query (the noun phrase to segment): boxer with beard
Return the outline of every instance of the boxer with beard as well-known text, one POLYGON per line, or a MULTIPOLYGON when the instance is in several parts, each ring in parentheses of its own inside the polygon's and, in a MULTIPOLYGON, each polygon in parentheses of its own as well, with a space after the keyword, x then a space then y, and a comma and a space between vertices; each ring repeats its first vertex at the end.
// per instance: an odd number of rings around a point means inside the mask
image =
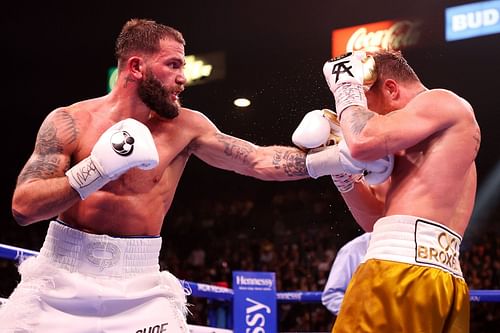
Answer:
POLYGON ((201 112, 182 107, 178 98, 186 83, 184 41, 182 34, 177 30, 150 20, 132 19, 124 25, 117 39, 115 49, 118 65, 117 82, 109 94, 58 108, 48 114, 39 128, 33 152, 19 175, 12 199, 12 212, 16 221, 23 226, 50 220, 47 234, 39 255, 25 260, 20 266, 21 281, 0 311, 0 332, 58 332, 63 327, 71 327, 71 332, 187 332, 186 309, 186 295, 180 282, 170 272, 159 270, 160 232, 188 159, 193 155, 212 166, 267 181, 290 181, 309 177, 308 167, 316 171, 314 177, 330 174, 331 168, 357 173, 364 172, 349 162, 348 153, 328 161, 321 160, 319 152, 306 165, 307 153, 295 147, 273 146, 262 147, 223 133, 201 112), (321 167, 315 169, 316 160, 321 161, 321 167))

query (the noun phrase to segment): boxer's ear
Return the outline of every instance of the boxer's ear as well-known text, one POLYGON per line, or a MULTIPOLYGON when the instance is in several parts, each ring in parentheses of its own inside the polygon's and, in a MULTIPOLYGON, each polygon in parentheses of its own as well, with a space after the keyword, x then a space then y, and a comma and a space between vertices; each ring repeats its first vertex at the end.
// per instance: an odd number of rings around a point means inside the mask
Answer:
POLYGON ((398 85, 395 80, 391 79, 386 79, 383 84, 383 88, 382 90, 384 94, 392 100, 395 100, 399 98, 400 94, 399 86, 398 85))
POLYGON ((127 66, 128 70, 135 79, 139 80, 143 78, 145 70, 145 64, 142 58, 135 56, 129 58, 127 62, 127 66))

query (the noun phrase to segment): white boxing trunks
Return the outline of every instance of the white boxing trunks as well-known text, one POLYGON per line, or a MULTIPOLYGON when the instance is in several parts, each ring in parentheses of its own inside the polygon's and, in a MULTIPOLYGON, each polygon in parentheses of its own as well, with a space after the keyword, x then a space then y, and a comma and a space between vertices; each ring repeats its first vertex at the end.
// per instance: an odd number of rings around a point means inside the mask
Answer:
POLYGON ((442 224, 413 216, 401 215, 394 215, 379 219, 375 224, 367 252, 363 261, 354 274, 348 287, 333 329, 333 333, 372 332, 402 332, 469 333, 469 291, 461 272, 459 258, 460 236, 442 224))
POLYGON ((52 221, 49 226, 46 238, 39 255, 25 260, 19 267, 21 281, 5 304, 0 307, 0 333, 27 332, 72 332, 84 333, 107 332, 111 333, 126 332, 140 333, 149 332, 188 332, 186 317, 186 294, 182 285, 171 273, 159 270, 158 259, 162 241, 160 237, 130 237, 124 238, 90 234, 72 228, 56 221, 52 221))
POLYGON ((363 261, 373 258, 379 259, 439 268, 448 272, 458 277, 462 277, 461 268, 459 262, 459 249, 462 237, 442 224, 432 221, 412 216, 402 215, 394 215, 379 219, 374 226, 374 228, 368 249, 363 261))

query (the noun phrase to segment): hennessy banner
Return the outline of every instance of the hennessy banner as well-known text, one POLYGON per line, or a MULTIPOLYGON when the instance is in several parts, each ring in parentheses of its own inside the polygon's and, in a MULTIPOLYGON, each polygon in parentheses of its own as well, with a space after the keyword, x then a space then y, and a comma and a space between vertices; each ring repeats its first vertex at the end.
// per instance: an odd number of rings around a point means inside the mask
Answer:
POLYGON ((277 305, 275 276, 275 272, 261 272, 233 271, 233 287, 234 293, 233 304, 234 326, 233 331, 236 333, 265 333, 263 332, 273 333, 277 332, 277 305))

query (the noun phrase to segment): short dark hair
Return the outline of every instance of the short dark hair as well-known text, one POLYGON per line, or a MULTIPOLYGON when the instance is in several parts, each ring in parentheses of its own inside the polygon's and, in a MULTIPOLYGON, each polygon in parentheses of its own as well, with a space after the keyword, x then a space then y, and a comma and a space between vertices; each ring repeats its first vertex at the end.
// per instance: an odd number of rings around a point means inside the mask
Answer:
POLYGON ((172 39, 184 45, 185 45, 185 41, 181 33, 177 30, 173 28, 156 22, 152 20, 144 19, 131 19, 124 24, 124 25, 116 41, 115 48, 115 55, 118 62, 126 60, 132 53, 137 51, 149 54, 151 54, 159 51, 159 42, 163 39, 172 39))
POLYGON ((388 50, 381 50, 375 52, 371 54, 374 58, 376 66, 377 76, 377 81, 387 79, 393 79, 399 82, 405 83, 410 82, 420 82, 419 78, 412 68, 407 62, 400 51, 388 50))

